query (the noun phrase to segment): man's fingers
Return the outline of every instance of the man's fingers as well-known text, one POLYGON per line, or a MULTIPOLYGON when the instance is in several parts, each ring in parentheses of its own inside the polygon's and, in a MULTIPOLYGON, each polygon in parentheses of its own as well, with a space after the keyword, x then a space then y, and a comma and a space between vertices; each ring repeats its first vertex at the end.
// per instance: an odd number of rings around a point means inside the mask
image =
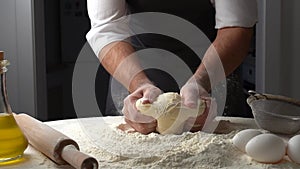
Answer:
POLYGON ((197 101, 196 103, 194 99, 184 99, 184 100, 183 104, 189 108, 193 109, 197 108, 197 101))
POLYGON ((135 122, 136 123, 150 123, 154 121, 155 119, 153 117, 144 115, 139 112, 135 110, 133 110, 129 111, 124 108, 123 107, 122 113, 123 111, 124 116, 131 121, 135 122))
POLYGON ((198 100, 198 95, 188 95, 182 94, 181 96, 183 100, 183 105, 188 107, 192 109, 193 109, 197 108, 198 100))
POLYGON ((143 98, 144 100, 143 99, 143 104, 149 103, 153 103, 160 94, 162 93, 161 90, 160 90, 157 88, 153 88, 152 90, 148 90, 144 92, 143 98))
POLYGON ((130 120, 125 118, 126 123, 127 123, 133 128, 137 131, 143 134, 148 134, 155 131, 156 129, 156 125, 157 125, 156 121, 154 121, 150 123, 136 123, 130 120))
POLYGON ((199 116, 195 118, 196 117, 192 117, 188 119, 185 123, 185 131, 190 131, 194 132, 199 131, 203 128, 208 116, 209 111, 209 107, 206 106, 206 108, 202 115, 199 116))
POLYGON ((149 99, 145 98, 143 98, 141 100, 143 105, 144 104, 150 104, 151 103, 149 99))
POLYGON ((124 99, 124 105, 122 111, 122 112, 126 118, 134 122, 139 123, 149 123, 155 120, 153 117, 144 115, 139 112, 136 108, 135 104, 136 100, 135 100, 130 97, 128 97, 124 99))

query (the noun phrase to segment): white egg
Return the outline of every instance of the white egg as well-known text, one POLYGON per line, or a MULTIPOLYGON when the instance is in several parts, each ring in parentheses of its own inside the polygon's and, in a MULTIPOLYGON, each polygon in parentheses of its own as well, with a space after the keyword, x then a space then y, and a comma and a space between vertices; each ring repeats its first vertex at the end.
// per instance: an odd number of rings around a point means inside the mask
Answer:
POLYGON ((262 134, 262 132, 258 130, 254 129, 245 129, 247 130, 243 130, 239 132, 232 138, 232 142, 234 145, 235 146, 240 150, 244 152, 245 152, 245 147, 249 140, 256 136, 260 134, 262 134))
POLYGON ((246 145, 246 152, 250 157, 259 162, 268 163, 274 163, 278 162, 285 156, 286 150, 286 145, 283 139, 273 134, 262 134, 257 136, 256 136, 249 141, 246 145))
POLYGON ((300 164, 300 135, 297 135, 293 137, 288 141, 287 154, 288 155, 290 159, 296 163, 300 164))

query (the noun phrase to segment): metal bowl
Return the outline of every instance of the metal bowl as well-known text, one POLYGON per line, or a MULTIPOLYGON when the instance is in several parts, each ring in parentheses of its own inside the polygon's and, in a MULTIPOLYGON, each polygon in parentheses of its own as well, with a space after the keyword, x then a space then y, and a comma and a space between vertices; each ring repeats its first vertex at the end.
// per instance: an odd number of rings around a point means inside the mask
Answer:
POLYGON ((247 99, 247 104, 251 107, 254 118, 257 125, 261 128, 269 131, 273 133, 282 134, 286 134, 290 135, 295 134, 300 131, 300 101, 290 98, 283 96, 267 94, 261 94, 254 91, 249 91, 250 96, 247 99))

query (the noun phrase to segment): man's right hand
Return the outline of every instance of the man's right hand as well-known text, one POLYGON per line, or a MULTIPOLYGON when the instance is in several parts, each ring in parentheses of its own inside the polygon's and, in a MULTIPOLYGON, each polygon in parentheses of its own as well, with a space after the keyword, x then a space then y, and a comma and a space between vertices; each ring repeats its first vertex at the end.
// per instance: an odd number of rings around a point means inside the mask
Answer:
POLYGON ((145 104, 152 103, 162 92, 161 90, 152 84, 147 83, 143 85, 138 88, 124 99, 124 106, 122 110, 123 113, 125 117, 125 121, 132 127, 137 131, 143 134, 147 134, 155 131, 156 129, 157 124, 156 120, 152 117, 141 114, 136 108, 135 104, 138 99, 142 98, 144 99, 143 103, 145 104))

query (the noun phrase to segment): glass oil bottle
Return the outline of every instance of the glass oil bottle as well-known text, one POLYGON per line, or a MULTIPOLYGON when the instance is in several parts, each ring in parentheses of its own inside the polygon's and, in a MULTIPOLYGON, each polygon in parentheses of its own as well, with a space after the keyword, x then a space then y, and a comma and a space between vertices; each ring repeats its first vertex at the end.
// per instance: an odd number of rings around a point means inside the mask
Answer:
POLYGON ((15 120, 9 103, 8 100, 6 89, 6 73, 7 69, 6 66, 10 63, 6 60, 4 60, 4 52, 0 51, 0 91, 0 146, 0 167, 2 163, 3 164, 8 163, 10 164, 14 162, 14 161, 18 161, 22 156, 25 150, 28 145, 28 141, 27 140, 18 126, 15 120))

